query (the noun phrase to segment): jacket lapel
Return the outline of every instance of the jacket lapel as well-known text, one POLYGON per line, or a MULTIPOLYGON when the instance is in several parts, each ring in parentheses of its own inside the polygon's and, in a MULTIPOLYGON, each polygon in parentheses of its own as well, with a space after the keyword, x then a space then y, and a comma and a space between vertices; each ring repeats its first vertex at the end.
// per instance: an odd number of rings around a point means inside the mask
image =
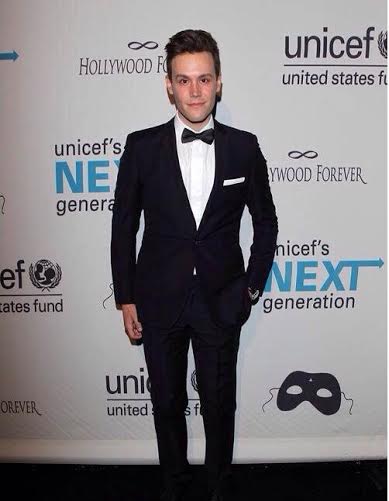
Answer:
POLYGON ((214 118, 215 142, 215 176, 213 186, 208 199, 206 205, 198 230, 199 234, 202 229, 203 229, 210 214, 212 210, 212 205, 218 193, 222 186, 223 180, 223 174, 225 163, 225 130, 223 126, 218 122, 214 118))
MULTIPOLYGON (((174 116, 166 125, 166 131, 164 141, 166 159, 170 164, 172 175, 174 177, 180 204, 184 209, 184 214, 188 219, 188 223, 195 233, 196 231, 196 222, 192 211, 182 175, 177 150, 174 122, 174 116)), ((222 188, 226 141, 225 143, 225 130, 222 124, 214 120, 215 140, 215 174, 214 181, 210 195, 207 201, 205 209, 197 231, 200 233, 204 226, 211 210, 213 201, 217 194, 218 190, 222 188)))
POLYGON ((196 223, 187 194, 180 167, 176 142, 174 122, 174 117, 166 123, 166 131, 163 139, 164 151, 164 155, 162 155, 162 160, 168 163, 168 171, 174 179, 177 193, 178 203, 180 209, 178 213, 181 217, 185 217, 187 220, 188 228, 193 234, 196 230, 196 223))

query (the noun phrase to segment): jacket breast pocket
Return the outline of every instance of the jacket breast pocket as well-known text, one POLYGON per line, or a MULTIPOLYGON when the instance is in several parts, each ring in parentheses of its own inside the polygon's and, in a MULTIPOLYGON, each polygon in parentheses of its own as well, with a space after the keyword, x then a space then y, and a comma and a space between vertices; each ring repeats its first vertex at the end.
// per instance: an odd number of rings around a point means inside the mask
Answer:
POLYGON ((242 175, 240 176, 236 175, 234 176, 225 176, 221 190, 222 195, 225 200, 229 203, 234 202, 241 202, 245 197, 247 186, 247 177, 242 175))
POLYGON ((237 177, 227 178, 223 180, 223 187, 228 187, 233 186, 240 185, 244 184, 245 180, 245 176, 239 176, 241 177, 237 177))

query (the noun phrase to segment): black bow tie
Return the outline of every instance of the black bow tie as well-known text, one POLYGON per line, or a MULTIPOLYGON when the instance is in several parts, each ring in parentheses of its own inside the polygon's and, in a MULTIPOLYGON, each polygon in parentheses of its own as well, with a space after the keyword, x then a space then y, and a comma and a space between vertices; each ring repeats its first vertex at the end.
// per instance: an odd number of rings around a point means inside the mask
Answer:
POLYGON ((197 139, 201 140, 208 144, 212 144, 212 143, 214 139, 214 129, 207 129, 200 133, 196 133, 186 128, 183 131, 181 138, 182 143, 185 143, 193 141, 197 139))

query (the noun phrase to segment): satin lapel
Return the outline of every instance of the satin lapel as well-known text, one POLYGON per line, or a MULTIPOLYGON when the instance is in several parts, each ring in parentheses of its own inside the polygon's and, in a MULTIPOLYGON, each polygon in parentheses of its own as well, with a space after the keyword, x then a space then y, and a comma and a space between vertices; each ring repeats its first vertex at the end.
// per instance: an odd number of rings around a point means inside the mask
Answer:
POLYGON ((225 130, 222 124, 221 124, 214 119, 215 140, 215 174, 214 181, 211 192, 209 197, 198 229, 199 232, 205 225, 210 213, 212 209, 212 203, 222 186, 225 161, 225 156, 226 152, 225 150, 226 146, 225 130))
MULTIPOLYGON (((166 134, 163 142, 166 149, 165 152, 167 161, 169 161, 171 166, 172 174, 176 181, 177 189, 179 196, 179 200, 182 204, 188 217, 188 223, 192 226, 194 231, 196 231, 196 222, 192 211, 182 175, 177 150, 174 123, 174 117, 166 125, 166 134)), ((225 131, 222 124, 214 120, 215 140, 215 173, 214 182, 198 229, 198 233, 203 228, 212 209, 212 204, 213 200, 217 195, 218 190, 222 188, 226 144, 225 131)))
POLYGON ((166 160, 170 163, 172 175, 176 181, 177 191, 179 197, 180 207, 184 207, 184 208, 188 218, 188 222, 192 227, 193 231, 196 231, 196 223, 190 204, 183 179, 178 157, 174 124, 174 116, 170 121, 166 123, 166 135, 164 139, 164 145, 166 149, 166 160))

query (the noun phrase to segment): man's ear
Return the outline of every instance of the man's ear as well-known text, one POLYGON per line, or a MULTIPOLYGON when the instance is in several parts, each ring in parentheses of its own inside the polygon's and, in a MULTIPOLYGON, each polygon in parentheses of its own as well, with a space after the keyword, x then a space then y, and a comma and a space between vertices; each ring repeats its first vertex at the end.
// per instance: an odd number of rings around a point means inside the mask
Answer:
POLYGON ((222 81, 221 80, 221 74, 219 74, 218 78, 217 76, 216 85, 217 83, 216 88, 216 94, 219 95, 221 94, 222 81))
POLYGON ((167 91, 170 96, 174 96, 173 95, 172 83, 171 80, 170 80, 168 75, 166 75, 165 78, 165 82, 167 91))

